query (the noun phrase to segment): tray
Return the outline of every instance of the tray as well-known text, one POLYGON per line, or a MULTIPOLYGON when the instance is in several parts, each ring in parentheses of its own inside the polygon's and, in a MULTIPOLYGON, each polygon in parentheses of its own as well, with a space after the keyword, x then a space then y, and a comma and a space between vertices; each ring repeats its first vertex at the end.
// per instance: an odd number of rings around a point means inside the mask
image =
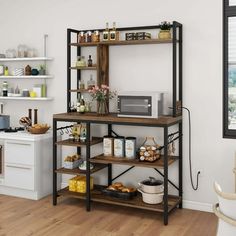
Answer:
POLYGON ((102 194, 112 197, 124 200, 129 200, 136 196, 137 196, 137 191, 131 192, 123 192, 114 190, 110 190, 110 189, 105 188, 101 190, 102 194))

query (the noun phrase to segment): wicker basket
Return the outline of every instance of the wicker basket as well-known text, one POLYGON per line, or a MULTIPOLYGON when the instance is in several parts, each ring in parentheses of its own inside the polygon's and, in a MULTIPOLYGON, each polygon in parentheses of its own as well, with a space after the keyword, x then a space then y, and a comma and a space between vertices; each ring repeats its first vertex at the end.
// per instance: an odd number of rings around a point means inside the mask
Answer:
POLYGON ((28 130, 31 134, 43 134, 47 132, 48 131, 50 127, 45 127, 37 128, 29 127, 28 130))

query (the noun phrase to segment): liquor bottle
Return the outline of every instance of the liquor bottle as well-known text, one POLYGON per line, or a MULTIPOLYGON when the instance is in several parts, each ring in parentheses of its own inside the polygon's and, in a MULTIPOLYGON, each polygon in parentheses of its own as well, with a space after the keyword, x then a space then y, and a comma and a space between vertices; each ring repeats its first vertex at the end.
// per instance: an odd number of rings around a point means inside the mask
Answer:
POLYGON ((113 27, 111 31, 110 32, 110 40, 116 40, 116 24, 117 23, 113 22, 113 27))
POLYGON ((82 94, 81 97, 80 102, 79 111, 80 113, 84 113, 85 111, 85 102, 82 94))
POLYGON ((92 67, 92 59, 90 54, 89 56, 88 63, 88 67, 92 67))
POLYGON ((103 32, 103 41, 108 41, 110 37, 109 36, 109 25, 107 21, 106 26, 106 28, 103 32))
POLYGON ((81 97, 79 93, 77 100, 76 107, 77 112, 79 112, 80 107, 80 103, 81 97))

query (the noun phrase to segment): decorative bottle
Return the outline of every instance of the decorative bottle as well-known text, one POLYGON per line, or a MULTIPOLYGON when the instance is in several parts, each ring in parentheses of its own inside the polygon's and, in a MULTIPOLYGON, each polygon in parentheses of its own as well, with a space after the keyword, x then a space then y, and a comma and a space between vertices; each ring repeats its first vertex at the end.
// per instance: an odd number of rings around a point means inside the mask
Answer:
POLYGON ((108 41, 110 37, 109 36, 109 25, 107 21, 106 26, 106 28, 103 32, 103 41, 108 41))
POLYGON ((117 23, 113 22, 113 27, 111 31, 110 32, 110 40, 117 40, 116 35, 116 24, 117 23))
POLYGON ((92 59, 90 54, 89 56, 88 63, 88 67, 92 67, 92 59))
POLYGON ((91 73, 90 78, 87 82, 87 89, 91 90, 91 88, 92 90, 94 86, 95 88, 95 79, 94 81, 93 76, 91 73))

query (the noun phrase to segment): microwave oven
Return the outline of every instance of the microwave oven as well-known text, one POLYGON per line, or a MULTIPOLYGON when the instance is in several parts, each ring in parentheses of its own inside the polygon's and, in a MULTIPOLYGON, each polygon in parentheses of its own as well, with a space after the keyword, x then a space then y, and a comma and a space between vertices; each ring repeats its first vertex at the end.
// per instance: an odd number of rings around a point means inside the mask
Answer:
POLYGON ((146 91, 140 92, 136 91, 132 91, 130 92, 119 92, 117 102, 118 100, 117 108, 118 106, 118 116, 121 117, 133 117, 154 118, 158 118, 159 116, 166 115, 170 115, 171 112, 169 108, 170 106, 170 102, 168 102, 168 93, 164 92, 156 92, 146 91))

